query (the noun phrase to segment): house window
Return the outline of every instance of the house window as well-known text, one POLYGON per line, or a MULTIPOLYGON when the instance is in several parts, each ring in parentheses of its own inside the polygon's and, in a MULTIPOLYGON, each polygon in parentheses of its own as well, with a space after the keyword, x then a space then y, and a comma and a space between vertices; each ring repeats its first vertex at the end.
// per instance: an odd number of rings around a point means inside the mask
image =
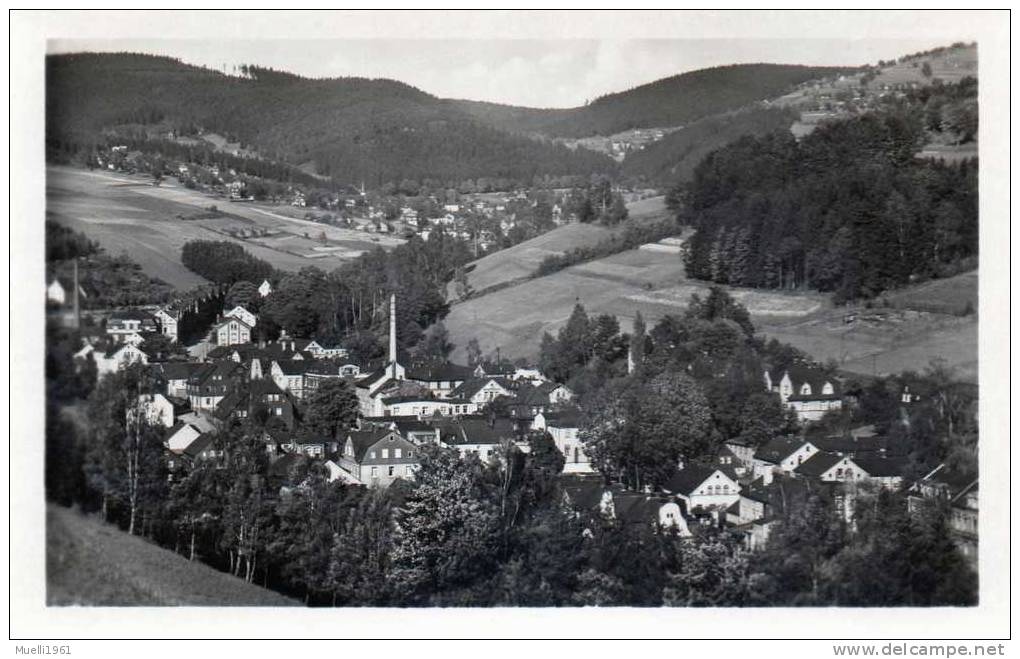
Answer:
MULTIPOLYGON (((370 457, 370 459, 375 459, 376 456, 374 451, 371 451, 369 455, 370 457)), ((374 471, 374 468, 373 469, 374 471)))
POLYGON ((397 459, 401 458, 402 451, 400 448, 396 448, 395 450, 394 448, 394 458, 398 458, 397 459))
POLYGON ((390 477, 394 476, 395 468, 396 467, 390 466, 388 468, 388 474, 390 477))
POLYGON ((373 466, 372 468, 371 466, 371 476, 374 478, 378 477, 378 468, 373 466))
POLYGON ((389 455, 389 453, 388 449, 384 448, 383 450, 382 448, 382 459, 388 459, 389 455))

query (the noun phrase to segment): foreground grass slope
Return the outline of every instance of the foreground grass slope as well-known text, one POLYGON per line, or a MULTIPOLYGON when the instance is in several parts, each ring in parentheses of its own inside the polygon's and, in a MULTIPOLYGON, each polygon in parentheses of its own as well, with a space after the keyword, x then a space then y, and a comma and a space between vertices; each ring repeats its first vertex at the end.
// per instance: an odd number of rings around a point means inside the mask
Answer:
POLYGON ((83 605, 92 606, 298 606, 298 602, 187 559, 123 532, 94 518, 60 506, 48 505, 47 510, 47 604, 51 606, 83 605))

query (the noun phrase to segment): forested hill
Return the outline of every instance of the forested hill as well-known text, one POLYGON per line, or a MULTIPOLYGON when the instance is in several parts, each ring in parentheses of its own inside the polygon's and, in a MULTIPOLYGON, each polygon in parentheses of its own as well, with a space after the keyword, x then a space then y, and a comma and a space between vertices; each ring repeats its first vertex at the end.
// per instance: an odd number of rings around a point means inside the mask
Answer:
MULTIPOLYGON (((787 130, 760 137, 745 137, 707 156, 698 166, 685 193, 688 203, 682 218, 698 230, 688 244, 686 267, 688 276, 732 285, 769 288, 807 288, 833 292, 837 302, 875 296, 905 284, 975 268, 978 246, 978 215, 977 160, 953 164, 914 156, 926 139, 923 106, 902 104, 884 110, 825 124, 798 143, 787 130)), ((942 95, 977 94, 976 84, 967 81, 957 86, 945 85, 942 95)))
POLYGON ((621 92, 603 96, 580 108, 543 110, 468 101, 450 101, 456 106, 492 126, 509 131, 539 133, 552 137, 584 137, 594 135, 608 135, 636 128, 661 127, 683 125, 711 115, 732 111, 756 102, 780 96, 794 86, 806 81, 851 72, 850 68, 765 64, 740 64, 693 71, 662 79, 621 92))
POLYGON ((261 157, 296 164, 312 163, 319 173, 350 183, 365 181, 369 186, 402 179, 458 181, 480 177, 498 177, 530 182, 535 175, 584 175, 613 172, 616 164, 601 154, 535 141, 488 126, 448 103, 397 81, 356 78, 310 79, 259 68, 245 68, 243 76, 230 76, 169 58, 145 55, 85 53, 47 57, 47 139, 51 143, 87 145, 116 136, 146 137, 196 134, 198 128, 217 133, 257 151, 261 157))

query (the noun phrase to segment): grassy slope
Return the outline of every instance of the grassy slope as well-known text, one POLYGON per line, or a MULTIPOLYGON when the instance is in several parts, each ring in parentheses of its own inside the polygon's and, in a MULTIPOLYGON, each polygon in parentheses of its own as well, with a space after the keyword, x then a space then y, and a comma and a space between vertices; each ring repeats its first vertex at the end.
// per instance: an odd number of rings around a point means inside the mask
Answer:
MULTIPOLYGON (((969 273, 906 289, 888 297, 895 308, 879 313, 862 312, 858 323, 849 326, 843 323, 844 310, 832 308, 825 295, 731 288, 731 293, 749 309, 760 333, 798 347, 822 362, 833 358, 848 372, 885 374, 922 369, 934 358, 944 358, 965 381, 977 381, 977 317, 929 312, 935 308, 958 309, 971 299, 976 310, 976 273, 969 273)), ((691 294, 708 292, 706 282, 687 280, 678 255, 634 250, 575 266, 546 277, 533 279, 454 305, 444 322, 456 347, 454 359, 464 359, 463 347, 474 337, 487 354, 498 346, 506 357, 534 357, 544 331, 554 333, 565 323, 576 300, 582 302, 589 313, 609 313, 619 317, 623 331, 629 331, 635 314, 639 309, 650 326, 665 314, 682 313, 691 294)))
POLYGON ((138 178, 60 167, 48 167, 47 172, 47 217, 84 233, 96 240, 113 256, 125 252, 149 274, 184 290, 205 281, 184 267, 180 260, 180 247, 190 239, 236 241, 251 253, 281 269, 292 271, 312 265, 328 270, 342 265, 344 257, 378 246, 389 247, 404 241, 383 237, 377 243, 354 231, 336 228, 284 216, 270 209, 248 204, 232 204, 224 199, 212 197, 169 183, 157 188, 138 178), (255 225, 283 232, 274 238, 259 240, 277 248, 273 249, 248 241, 240 241, 220 232, 224 229, 255 225), (306 258, 301 254, 314 254, 318 244, 313 238, 324 230, 332 245, 342 249, 325 258, 306 258), (176 215, 189 216, 214 204, 229 216, 213 220, 179 220, 176 215), (306 231, 312 239, 303 238, 306 231))
POLYGON ((72 510, 49 504, 47 511, 47 605, 153 606, 299 606, 298 602, 184 558, 72 510))
MULTIPOLYGON (((572 248, 593 245, 612 234, 613 230, 598 225, 582 224, 568 224, 526 241, 473 262, 468 278, 473 289, 480 293, 486 289, 531 276, 546 256, 561 254, 572 248)), ((663 197, 654 197, 628 203, 629 218, 638 222, 649 222, 664 218, 668 213, 665 207, 663 197)))

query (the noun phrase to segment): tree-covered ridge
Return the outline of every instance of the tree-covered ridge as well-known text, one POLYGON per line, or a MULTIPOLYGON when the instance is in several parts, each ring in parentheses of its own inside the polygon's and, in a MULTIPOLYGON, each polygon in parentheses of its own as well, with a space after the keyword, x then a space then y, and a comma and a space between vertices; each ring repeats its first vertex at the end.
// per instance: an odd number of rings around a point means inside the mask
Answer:
POLYGON ((524 138, 486 126, 446 102, 397 81, 348 78, 313 80, 260 68, 246 68, 244 76, 230 76, 165 58, 133 54, 84 54, 47 57, 47 138, 50 143, 88 145, 121 135, 140 137, 194 135, 199 129, 219 133, 257 150, 262 157, 297 164, 313 162, 320 173, 351 185, 363 181, 372 186, 408 179, 434 178, 456 182, 481 176, 504 177, 530 182, 535 175, 588 174, 613 170, 614 163, 602 155, 524 138))
POLYGON ((652 186, 666 186, 689 181, 693 178, 695 168, 706 155, 746 135, 762 135, 788 129, 798 116, 793 111, 778 108, 749 108, 738 112, 710 116, 692 123, 639 150, 628 155, 621 167, 625 179, 643 182, 652 186))
POLYGON ((584 106, 567 110, 541 110, 456 100, 459 107, 482 120, 504 129, 520 132, 535 132, 558 137, 583 137, 593 135, 608 135, 636 128, 678 126, 712 115, 732 111, 768 98, 775 98, 802 82, 852 72, 849 68, 764 64, 736 64, 693 71, 665 78, 624 91, 603 96, 584 106))
POLYGON ((926 138, 921 115, 909 105, 826 124, 798 143, 789 133, 744 138, 707 156, 697 169, 685 199, 689 206, 682 218, 696 228, 686 258, 688 276, 734 285, 770 288, 809 288, 834 292, 838 300, 875 296, 891 288, 951 271, 978 254, 977 162, 968 160, 956 165, 914 157, 926 138))

